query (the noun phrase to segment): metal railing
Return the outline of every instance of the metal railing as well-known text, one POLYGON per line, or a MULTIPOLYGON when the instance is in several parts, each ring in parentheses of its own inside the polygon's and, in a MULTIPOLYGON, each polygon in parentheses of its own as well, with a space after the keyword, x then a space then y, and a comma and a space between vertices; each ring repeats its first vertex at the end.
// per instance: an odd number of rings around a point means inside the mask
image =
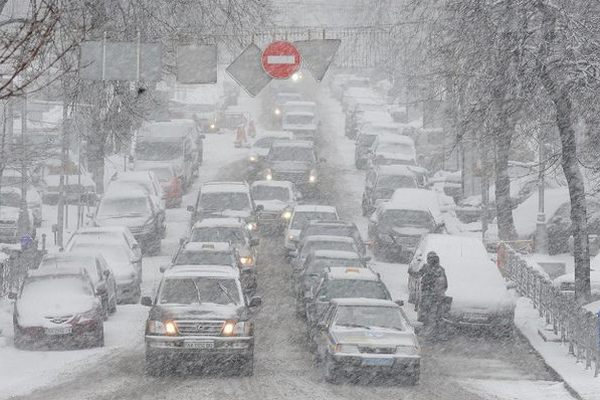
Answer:
POLYGON ((45 252, 45 249, 38 249, 36 242, 25 250, 11 248, 7 249, 2 249, 2 252, 7 254, 8 258, 0 261, 0 297, 5 297, 11 292, 17 291, 20 287, 29 270, 38 267, 45 252))
POLYGON ((508 244, 501 243, 498 248, 499 266, 506 277, 515 283, 517 292, 522 296, 527 297, 531 300, 534 308, 538 310, 540 318, 544 319, 547 325, 562 342, 568 344, 569 353, 575 356, 577 362, 584 361, 586 369, 594 368, 594 377, 598 376, 600 372, 600 319, 598 315, 580 306, 576 302, 573 294, 555 286, 549 278, 537 269, 528 264, 526 260, 508 244))

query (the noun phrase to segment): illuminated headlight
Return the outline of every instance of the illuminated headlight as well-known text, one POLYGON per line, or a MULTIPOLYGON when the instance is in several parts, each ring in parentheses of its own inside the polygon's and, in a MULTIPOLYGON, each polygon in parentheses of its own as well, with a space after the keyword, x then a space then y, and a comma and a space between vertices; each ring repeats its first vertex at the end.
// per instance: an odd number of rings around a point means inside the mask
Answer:
POLYGON ((309 182, 313 183, 317 181, 317 172, 314 170, 310 171, 309 182))
POLYGON ((396 353, 406 355, 419 355, 420 352, 417 346, 407 346, 401 345, 396 347, 396 353))
POLYGON ((281 110, 279 108, 275 108, 274 110, 274 114, 276 115, 280 115, 281 114, 281 110))
POLYGON ((265 179, 267 180, 271 180, 273 179, 272 172, 271 170, 267 170, 265 173, 265 179))
POLYGON ((290 219, 292 215, 292 211, 288 210, 286 210, 282 213, 281 217, 286 220, 288 220, 290 219))
POLYGON ((161 335, 174 336, 178 334, 178 330, 175 322, 171 321, 167 321, 163 322, 161 321, 149 320, 147 323, 147 333, 155 335, 161 335))
POLYGON ((296 82, 302 79, 302 73, 298 72, 296 73, 294 73, 291 77, 291 79, 295 82, 296 82))
POLYGON ((210 127, 210 129, 215 129, 216 125, 215 124, 211 124, 210 127))
POLYGON ((336 344, 334 348, 334 352, 337 353, 341 353, 352 354, 359 353, 358 346, 354 345, 342 344, 336 344))
POLYGON ((296 241, 296 237, 293 235, 289 235, 288 238, 289 241, 296 241))
POLYGON ((250 329, 250 324, 246 322, 235 321, 233 320, 229 320, 224 323, 221 334, 224 336, 248 336, 251 334, 250 329))
POLYGON ((256 231, 258 228, 258 224, 255 222, 248 222, 246 225, 246 229, 250 231, 256 231))
POLYGON ((250 155, 249 157, 249 161, 254 162, 258 161, 257 160, 257 159, 256 155, 250 155))
POLYGON ((240 263, 244 266, 251 266, 254 264, 254 260, 252 256, 241 256, 240 259, 240 263))

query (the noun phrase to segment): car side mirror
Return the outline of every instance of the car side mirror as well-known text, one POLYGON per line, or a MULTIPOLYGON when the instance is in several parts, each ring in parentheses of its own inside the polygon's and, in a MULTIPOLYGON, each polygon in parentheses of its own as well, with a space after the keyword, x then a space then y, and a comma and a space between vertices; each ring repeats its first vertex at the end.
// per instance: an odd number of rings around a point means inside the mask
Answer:
POLYGON ((262 305, 262 301, 261 297, 255 296, 251 298, 248 306, 251 308, 257 307, 262 305))
POLYGON ((194 212, 195 210, 194 206, 188 205, 186 208, 187 211, 190 212, 194 212))
POLYGON ((255 207, 255 211, 260 212, 260 211, 264 211, 264 205, 258 205, 255 207))
POLYGON ((17 293, 15 292, 10 292, 8 295, 8 299, 11 300, 16 300, 17 298, 17 293))
POLYGON ((167 265, 163 265, 159 267, 159 271, 162 273, 163 273, 169 269, 169 266, 167 265))
POLYGON ((260 240, 257 238, 252 238, 254 239, 250 239, 250 246, 254 247, 259 245, 260 244, 260 240))
POLYGON ((397 305, 402 307, 403 305, 404 307, 404 301, 402 300, 396 300, 395 302, 397 305))
POLYGON ((143 296, 141 299, 141 304, 144 306, 152 306, 153 304, 152 299, 148 296, 143 296))

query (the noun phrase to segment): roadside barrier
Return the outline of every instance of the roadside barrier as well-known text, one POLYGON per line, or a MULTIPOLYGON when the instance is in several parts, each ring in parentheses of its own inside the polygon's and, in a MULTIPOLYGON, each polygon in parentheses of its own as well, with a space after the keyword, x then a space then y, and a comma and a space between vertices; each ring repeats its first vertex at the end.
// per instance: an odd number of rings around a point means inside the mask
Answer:
POLYGON ((585 362, 586 369, 594 368, 594 377, 598 376, 600 372, 600 319, 599 314, 588 310, 584 307, 577 305, 572 292, 564 291, 553 285, 549 279, 537 269, 529 264, 513 247, 506 243, 500 243, 498 251, 503 257, 502 271, 507 279, 513 282, 519 295, 529 298, 547 325, 552 327, 554 334, 559 337, 562 343, 568 344, 568 352, 575 356, 577 362, 585 362))
POLYGON ((38 267, 46 249, 38 250, 36 241, 32 245, 25 249, 7 248, 0 249, 4 253, 9 257, 0 260, 0 297, 5 297, 12 291, 17 291, 20 287, 29 269, 33 269, 38 267))

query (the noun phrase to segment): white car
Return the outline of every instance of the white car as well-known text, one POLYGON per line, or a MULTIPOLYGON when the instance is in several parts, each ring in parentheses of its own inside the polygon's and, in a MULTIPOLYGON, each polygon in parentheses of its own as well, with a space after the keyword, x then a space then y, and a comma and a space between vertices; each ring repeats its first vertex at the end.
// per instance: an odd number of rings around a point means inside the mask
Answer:
POLYGON ((414 303, 419 306, 421 270, 426 263, 427 254, 433 250, 439 257, 441 264, 445 270, 448 282, 448 288, 446 295, 452 298, 449 312, 444 317, 444 321, 452 326, 488 330, 494 333, 511 333, 514 323, 515 299, 508 289, 505 281, 497 267, 488 254, 481 240, 476 238, 448 235, 430 234, 423 237, 409 265, 409 302, 414 303))
POLYGON ((301 140, 311 140, 315 139, 318 133, 319 126, 318 117, 314 112, 306 111, 290 111, 284 113, 282 120, 282 129, 293 133, 295 138, 301 140))
POLYGON ((339 220, 339 216, 336 208, 332 206, 320 205, 299 205, 295 207, 285 232, 284 241, 284 247, 289 252, 296 249, 297 244, 300 233, 306 222, 313 220, 339 220))

